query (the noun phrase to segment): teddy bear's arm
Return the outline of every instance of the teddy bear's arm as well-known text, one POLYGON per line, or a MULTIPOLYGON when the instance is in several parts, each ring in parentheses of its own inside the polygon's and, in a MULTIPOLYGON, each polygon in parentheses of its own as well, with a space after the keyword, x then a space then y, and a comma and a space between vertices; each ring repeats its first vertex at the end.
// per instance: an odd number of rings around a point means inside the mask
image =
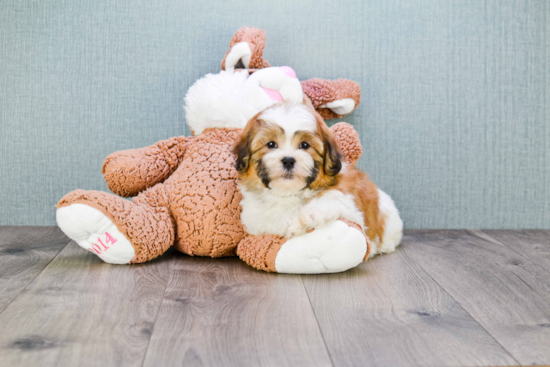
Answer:
POLYGON ((347 79, 327 80, 316 78, 303 81, 301 83, 304 92, 311 101, 314 107, 324 119, 329 119, 340 118, 350 113, 357 108, 360 102, 361 89, 358 83, 347 79))
POLYGON ((116 152, 108 156, 105 160, 102 169, 103 175, 110 190, 119 196, 128 197, 134 196, 146 189, 153 186, 158 183, 162 182, 171 175, 182 161, 187 145, 194 137, 175 137, 170 139, 160 141, 151 146, 139 149, 133 149, 116 152))
POLYGON ((344 160, 352 166, 355 166, 362 153, 362 148, 358 133, 355 130, 352 125, 344 122, 339 122, 330 128, 340 149, 344 155, 344 160))

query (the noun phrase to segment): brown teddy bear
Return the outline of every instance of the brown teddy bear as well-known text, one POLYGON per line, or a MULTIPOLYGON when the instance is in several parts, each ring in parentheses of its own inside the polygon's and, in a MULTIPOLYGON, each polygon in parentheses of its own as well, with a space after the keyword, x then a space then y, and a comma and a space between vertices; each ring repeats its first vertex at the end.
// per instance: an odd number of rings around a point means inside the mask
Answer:
MULTIPOLYGON (((266 32, 253 28, 242 28, 232 39, 220 73, 207 75, 196 82, 189 90, 185 98, 186 120, 194 135, 190 137, 175 137, 144 148, 116 152, 106 158, 102 170, 109 189, 121 197, 134 197, 129 201, 105 192, 76 190, 64 196, 57 205, 57 221, 61 229, 82 247, 94 253, 106 262, 116 264, 141 263, 158 257, 171 247, 189 255, 219 257, 236 255, 255 268, 267 271, 316 273, 342 271, 355 266, 368 256, 369 247, 367 238, 359 225, 342 220, 299 237, 288 239, 275 236, 253 236, 246 234, 240 221, 240 194, 237 184, 237 173, 232 148, 242 129, 252 116, 279 101, 302 102, 305 95, 324 117, 336 117, 352 111, 359 103, 360 89, 357 83, 341 79, 334 81, 313 79, 300 83, 290 67, 271 67, 263 58, 266 32), (303 255, 289 257, 281 250, 291 247, 304 249, 303 255), (233 70, 239 64, 260 69, 251 74, 246 70, 233 70), (308 266, 302 272, 300 262, 315 262, 315 266, 308 266)), ((361 146, 356 132, 350 124, 340 123, 330 128, 348 163, 353 165, 361 155, 361 146)))

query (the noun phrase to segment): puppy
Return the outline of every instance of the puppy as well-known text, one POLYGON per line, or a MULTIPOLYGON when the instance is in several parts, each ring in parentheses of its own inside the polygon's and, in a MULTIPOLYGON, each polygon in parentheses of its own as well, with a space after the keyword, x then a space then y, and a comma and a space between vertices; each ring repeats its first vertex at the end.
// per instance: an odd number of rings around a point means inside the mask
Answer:
POLYGON ((295 237, 339 219, 343 219, 360 224, 373 245, 370 255, 393 252, 400 242, 402 235, 402 222, 391 198, 372 183, 366 174, 342 162, 342 155, 330 131, 322 118, 305 99, 303 103, 279 103, 264 110, 250 119, 234 147, 236 166, 240 179, 239 185, 243 197, 242 202, 241 221, 249 234, 273 234, 285 237, 295 237))

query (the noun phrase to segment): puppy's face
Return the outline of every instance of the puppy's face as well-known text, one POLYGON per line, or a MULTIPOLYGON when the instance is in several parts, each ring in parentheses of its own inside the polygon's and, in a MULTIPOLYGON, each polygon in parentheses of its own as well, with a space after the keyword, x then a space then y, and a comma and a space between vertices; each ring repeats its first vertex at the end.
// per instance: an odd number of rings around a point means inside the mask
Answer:
POLYGON ((241 181, 249 190, 257 189, 262 187, 286 194, 298 193, 306 188, 313 189, 325 188, 335 184, 337 175, 341 168, 341 155, 331 133, 320 116, 309 106, 302 104, 277 104, 254 116, 248 123, 234 148, 234 152, 237 157, 236 163, 241 181))

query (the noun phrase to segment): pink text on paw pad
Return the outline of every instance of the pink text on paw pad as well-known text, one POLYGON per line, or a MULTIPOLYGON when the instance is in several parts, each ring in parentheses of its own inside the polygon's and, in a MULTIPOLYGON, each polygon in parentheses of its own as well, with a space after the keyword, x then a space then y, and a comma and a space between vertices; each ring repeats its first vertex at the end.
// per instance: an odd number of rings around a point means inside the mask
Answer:
POLYGON ((107 232, 105 232, 105 237, 104 242, 102 241, 100 237, 98 237, 97 241, 91 245, 91 247, 87 250, 99 255, 103 253, 109 249, 112 245, 117 242, 117 239, 113 237, 107 232))

